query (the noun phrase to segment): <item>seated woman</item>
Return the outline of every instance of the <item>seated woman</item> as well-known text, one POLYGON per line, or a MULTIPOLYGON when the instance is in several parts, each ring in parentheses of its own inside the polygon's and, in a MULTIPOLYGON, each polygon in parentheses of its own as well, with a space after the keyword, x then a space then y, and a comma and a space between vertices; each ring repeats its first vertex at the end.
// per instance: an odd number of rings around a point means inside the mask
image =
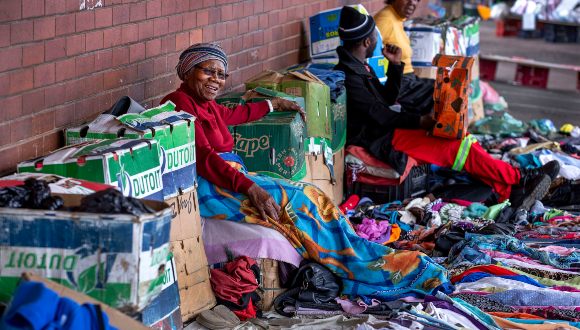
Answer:
POLYGON ((444 268, 434 262, 428 257, 416 251, 397 251, 385 246, 373 243, 357 236, 347 219, 323 192, 313 185, 251 174, 247 172, 240 158, 232 152, 233 140, 226 126, 254 121, 268 114, 272 108, 284 111, 302 111, 297 105, 289 101, 274 98, 270 103, 266 101, 240 106, 232 110, 217 104, 214 100, 227 78, 227 59, 222 49, 216 44, 195 44, 183 52, 176 67, 178 75, 183 82, 176 91, 166 96, 162 101, 172 100, 179 109, 195 115, 197 169, 199 174, 198 190, 201 216, 205 218, 258 224, 275 229, 282 233, 302 256, 325 265, 341 278, 343 283, 343 293, 354 297, 362 295, 388 300, 411 294, 431 293, 442 284, 448 281, 444 268))
POLYGON ((405 64, 398 99, 398 103, 407 111, 412 111, 422 114, 428 114, 432 111, 434 103, 433 99, 434 85, 434 79, 420 78, 415 75, 412 63, 412 50, 409 38, 404 29, 403 23, 412 16, 420 0, 387 0, 384 8, 376 14, 374 18, 383 40, 383 44, 387 45, 390 44, 398 46, 402 51, 402 57, 401 61, 405 64))

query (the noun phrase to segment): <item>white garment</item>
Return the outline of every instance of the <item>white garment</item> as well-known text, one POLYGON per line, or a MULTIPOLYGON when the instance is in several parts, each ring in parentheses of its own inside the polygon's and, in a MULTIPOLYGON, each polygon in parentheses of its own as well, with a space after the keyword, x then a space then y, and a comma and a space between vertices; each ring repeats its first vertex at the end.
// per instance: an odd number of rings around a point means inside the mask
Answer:
MULTIPOLYGON (((563 292, 547 288, 541 288, 524 282, 500 277, 486 277, 477 281, 469 283, 460 283, 455 285, 455 293, 458 293, 466 291, 483 291, 493 293, 499 293, 504 291, 517 289, 534 291, 557 292, 563 292)), ((575 293, 579 295, 580 293, 575 293)))

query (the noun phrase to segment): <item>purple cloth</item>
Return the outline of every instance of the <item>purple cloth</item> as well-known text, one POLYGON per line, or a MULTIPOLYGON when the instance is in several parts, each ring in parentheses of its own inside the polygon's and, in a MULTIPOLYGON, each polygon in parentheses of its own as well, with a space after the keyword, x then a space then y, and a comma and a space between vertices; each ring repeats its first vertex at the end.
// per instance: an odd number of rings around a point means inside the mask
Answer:
POLYGON ((389 241, 391 232, 391 224, 387 221, 377 221, 373 219, 364 218, 361 224, 355 226, 355 230, 357 235, 370 241, 375 243, 382 244, 389 241))
POLYGON ((487 330, 487 327, 480 322, 479 320, 455 307, 452 303, 445 301, 439 299, 433 296, 425 296, 425 303, 431 302, 434 306, 438 308, 447 309, 459 314, 463 315, 465 317, 475 325, 478 329, 483 330, 487 330))

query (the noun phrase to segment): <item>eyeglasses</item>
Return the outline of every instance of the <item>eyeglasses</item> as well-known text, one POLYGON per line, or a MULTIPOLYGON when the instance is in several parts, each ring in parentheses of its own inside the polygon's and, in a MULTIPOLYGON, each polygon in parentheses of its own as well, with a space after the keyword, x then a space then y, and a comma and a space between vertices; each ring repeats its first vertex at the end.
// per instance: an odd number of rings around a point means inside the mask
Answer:
POLYGON ((200 66, 194 66, 198 69, 202 71, 205 75, 213 77, 217 76, 218 79, 222 80, 226 80, 229 76, 230 75, 220 70, 213 69, 211 68, 207 68, 200 66))

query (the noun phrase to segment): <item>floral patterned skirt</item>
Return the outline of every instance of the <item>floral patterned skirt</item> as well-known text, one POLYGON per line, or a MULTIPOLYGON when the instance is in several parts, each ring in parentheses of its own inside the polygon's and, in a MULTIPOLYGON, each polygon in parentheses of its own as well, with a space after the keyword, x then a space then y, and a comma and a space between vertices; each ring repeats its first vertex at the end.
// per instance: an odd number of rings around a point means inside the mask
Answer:
POLYGON ((386 300, 393 300, 405 296, 420 296, 433 293, 435 288, 448 281, 445 269, 420 252, 416 251, 397 250, 371 242, 356 235, 349 221, 323 192, 314 185, 247 173, 241 162, 230 154, 226 154, 221 157, 241 171, 250 179, 268 192, 281 207, 282 213, 279 221, 264 220, 245 195, 220 188, 198 176, 198 187, 201 216, 207 219, 224 220, 257 224, 274 229, 283 234, 303 257, 321 263, 327 267, 342 280, 343 294, 351 297, 366 296, 386 300))

